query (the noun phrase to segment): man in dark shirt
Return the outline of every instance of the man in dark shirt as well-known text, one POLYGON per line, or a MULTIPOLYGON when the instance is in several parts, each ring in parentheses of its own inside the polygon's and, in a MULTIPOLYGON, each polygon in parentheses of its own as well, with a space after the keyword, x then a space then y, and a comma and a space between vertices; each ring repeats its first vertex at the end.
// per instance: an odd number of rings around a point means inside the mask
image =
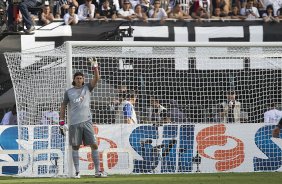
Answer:
POLYGON ((102 6, 100 6, 96 14, 96 18, 100 19, 104 19, 107 20, 108 18, 115 19, 116 19, 117 15, 116 17, 116 11, 114 7, 115 6, 110 6, 110 4, 109 0, 104 0, 102 4, 102 6))

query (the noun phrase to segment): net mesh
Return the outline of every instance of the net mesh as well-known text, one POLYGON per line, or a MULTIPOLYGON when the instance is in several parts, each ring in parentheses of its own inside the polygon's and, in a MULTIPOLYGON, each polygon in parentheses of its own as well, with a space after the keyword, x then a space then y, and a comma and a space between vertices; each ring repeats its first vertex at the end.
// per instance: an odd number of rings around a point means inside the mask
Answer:
MULTIPOLYGON (((200 127, 206 124, 218 125, 229 122, 231 126, 241 123, 263 123, 263 114, 273 102, 279 105, 282 99, 281 86, 281 47, 143 47, 120 47, 102 46, 80 47, 73 46, 72 51, 72 73, 79 71, 84 73, 86 83, 90 82, 94 75, 87 58, 96 58, 99 64, 101 79, 91 96, 91 109, 98 136, 100 152, 108 148, 122 148, 126 150, 115 153, 110 152, 104 156, 108 158, 104 160, 100 154, 101 166, 107 164, 106 170, 118 173, 155 173, 196 172, 200 170, 204 172, 223 171, 237 167, 242 161, 242 157, 231 164, 227 162, 210 170, 208 166, 209 162, 201 165, 201 158, 209 158, 203 151, 207 143, 200 145, 203 136, 207 136, 203 130, 220 132, 222 127, 215 129, 207 128, 200 131, 200 127), (136 93, 136 100, 134 106, 138 126, 126 125, 121 110, 128 93, 136 93)), ((37 176, 52 176, 68 172, 66 150, 65 138, 59 135, 57 126, 59 119, 58 113, 64 92, 68 85, 66 81, 66 47, 64 45, 51 51, 36 53, 6 53, 5 55, 13 82, 17 103, 19 131, 19 150, 26 151, 30 154, 19 154, 19 162, 26 164, 19 165, 19 174, 37 176), (37 154, 34 150, 41 150, 37 154)), ((93 162, 89 157, 89 149, 81 149, 82 170, 93 170, 93 162)), ((234 149, 231 155, 242 155, 243 147, 237 142, 238 150, 234 149)))

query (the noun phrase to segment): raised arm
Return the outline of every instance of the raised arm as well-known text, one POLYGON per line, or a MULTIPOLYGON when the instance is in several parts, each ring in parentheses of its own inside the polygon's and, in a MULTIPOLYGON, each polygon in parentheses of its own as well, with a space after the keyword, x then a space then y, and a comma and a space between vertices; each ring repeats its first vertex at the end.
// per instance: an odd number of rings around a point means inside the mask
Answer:
POLYGON ((88 60, 91 64, 92 70, 93 68, 94 76, 90 83, 92 88, 96 87, 97 84, 100 78, 99 70, 98 67, 98 63, 96 59, 97 58, 89 58, 89 60, 88 60))

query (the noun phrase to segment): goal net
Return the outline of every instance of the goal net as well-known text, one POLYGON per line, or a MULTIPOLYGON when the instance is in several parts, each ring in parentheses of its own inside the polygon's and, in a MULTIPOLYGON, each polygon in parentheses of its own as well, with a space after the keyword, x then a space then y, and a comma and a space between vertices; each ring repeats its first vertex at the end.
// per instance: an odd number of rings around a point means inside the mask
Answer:
MULTIPOLYGON (((94 75, 88 58, 96 58, 99 64, 101 79, 91 95, 91 109, 93 116, 93 126, 99 146, 101 169, 109 174, 215 172, 223 171, 240 172, 280 170, 281 151, 279 143, 270 141, 271 131, 280 117, 264 120, 264 113, 275 105, 277 109, 281 108, 282 94, 281 66, 282 48, 280 44, 222 43, 205 43, 201 44, 181 43, 164 43, 90 42, 69 42, 51 51, 32 53, 5 53, 16 96, 18 119, 17 151, 2 150, 1 155, 5 154, 11 157, 13 161, 2 162, 1 169, 3 175, 16 170, 20 176, 46 177, 73 174, 72 159, 69 155, 68 137, 61 136, 58 130, 59 110, 65 90, 70 87, 75 72, 79 71, 85 74, 85 83, 90 82, 94 75), (136 116, 137 124, 127 124, 127 119, 135 119, 131 109, 129 114, 124 107, 125 103, 132 103, 136 116), (260 155, 264 153, 268 159, 260 155)), ((80 146, 80 169, 83 174, 93 174, 95 170, 89 147, 80 146)))

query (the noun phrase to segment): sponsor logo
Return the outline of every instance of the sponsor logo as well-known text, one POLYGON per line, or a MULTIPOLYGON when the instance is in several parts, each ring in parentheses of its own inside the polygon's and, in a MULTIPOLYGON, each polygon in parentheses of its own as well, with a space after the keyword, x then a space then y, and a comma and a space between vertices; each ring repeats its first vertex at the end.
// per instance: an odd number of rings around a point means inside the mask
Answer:
POLYGON ((198 134, 196 138, 197 144, 197 149, 200 155, 203 157, 211 159, 216 160, 216 164, 215 166, 217 171, 227 171, 231 169, 233 169, 241 165, 244 161, 245 154, 244 151, 244 145, 242 141, 236 137, 225 135, 226 128, 224 124, 220 124, 202 129, 198 134), (206 149, 213 146, 225 146, 229 144, 229 139, 233 139, 237 144, 233 148, 229 149, 223 149, 215 150, 214 154, 210 155, 206 153, 206 149))

